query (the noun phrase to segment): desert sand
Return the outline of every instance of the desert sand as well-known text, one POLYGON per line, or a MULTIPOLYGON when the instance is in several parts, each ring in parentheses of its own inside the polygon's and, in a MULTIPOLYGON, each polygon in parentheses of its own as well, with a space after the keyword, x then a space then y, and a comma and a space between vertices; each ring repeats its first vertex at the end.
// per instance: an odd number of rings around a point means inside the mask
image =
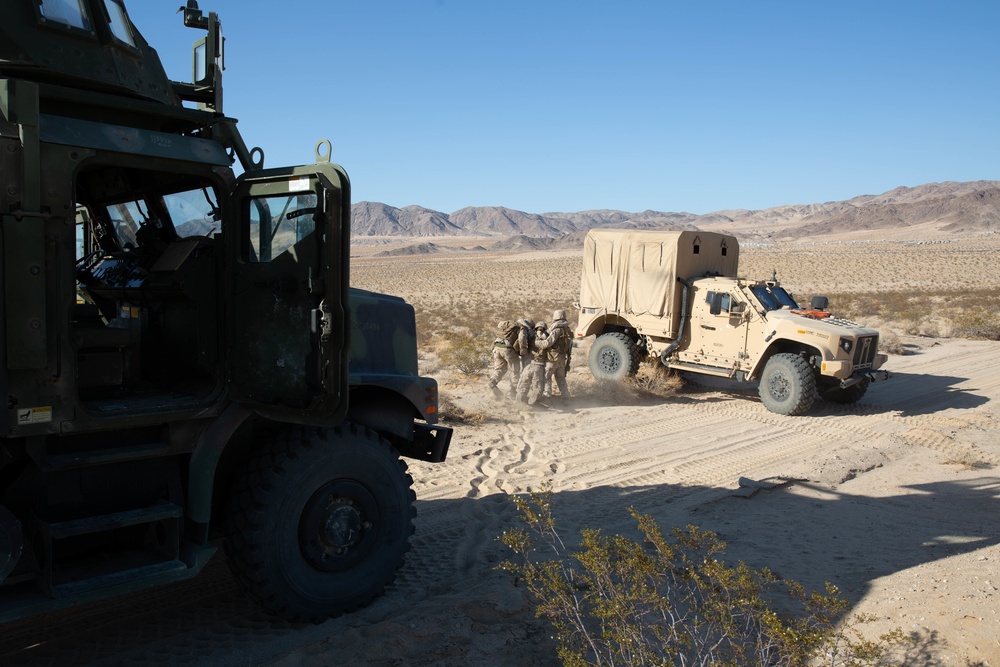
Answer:
MULTIPOLYGON (((890 356, 891 380, 873 385, 859 404, 848 407, 819 402, 806 417, 785 417, 766 412, 751 387, 688 385, 666 398, 634 388, 596 384, 586 367, 586 345, 576 349, 569 379, 573 400, 532 408, 492 398, 481 378, 468 378, 428 361, 454 414, 461 415, 449 459, 444 465, 410 464, 419 507, 413 550, 394 587, 370 608, 324 625, 315 641, 272 661, 281 667, 309 667, 334 663, 368 665, 557 665, 549 626, 536 618, 524 592, 494 566, 508 554, 495 538, 517 521, 509 496, 551 485, 560 530, 570 538, 586 525, 611 533, 634 534, 628 506, 655 517, 663 528, 693 524, 716 531, 728 545, 727 560, 768 567, 815 590, 834 582, 854 605, 854 612, 875 615, 872 634, 899 627, 914 638, 904 662, 915 665, 1000 665, 1000 371, 1000 343, 899 333, 906 354, 890 356), (749 480, 769 482, 754 493, 749 480)), ((998 284, 995 237, 924 241, 832 238, 817 242, 743 248, 742 266, 751 277, 778 276, 798 290, 977 289, 998 284)), ((573 298, 579 282, 575 253, 539 253, 491 260, 509 265, 502 271, 458 257, 356 262, 354 283, 402 293, 420 308, 470 309, 473 301, 573 298), (498 295, 497 276, 511 276, 498 295)))
MULTIPOLYGON (((937 333, 913 336, 898 328, 903 353, 889 356, 890 381, 875 383, 856 406, 817 403, 807 416, 786 417, 767 412, 751 387, 687 385, 663 394, 637 386, 597 384, 586 368, 587 340, 575 348, 569 381, 573 399, 529 407, 494 398, 482 377, 461 374, 441 360, 453 337, 477 332, 502 309, 547 319, 545 308, 570 307, 579 287, 578 256, 564 252, 498 256, 469 253, 390 259, 359 255, 353 263, 353 285, 399 294, 414 304, 421 327, 421 367, 440 381, 444 415, 456 430, 447 462, 435 465, 409 461, 418 512, 412 548, 394 584, 368 608, 314 626, 282 623, 266 616, 241 593, 220 559, 191 583, 49 617, 44 623, 8 624, 0 641, 0 664, 175 664, 295 667, 338 665, 464 667, 469 665, 557 667, 552 631, 508 573, 495 568, 509 553, 496 538, 518 522, 510 496, 551 485, 559 529, 569 541, 584 527, 634 535, 629 506, 653 516, 664 529, 692 524, 715 531, 728 545, 726 560, 769 568, 814 590, 834 582, 859 612, 875 615, 872 634, 898 627, 915 638, 905 665, 1000 665, 1000 342, 953 338, 937 333)), ((768 278, 773 268, 795 290, 840 290, 845 286, 978 289, 998 284, 997 239, 976 237, 958 241, 842 241, 744 249, 743 264, 748 274, 768 278)), ((878 323, 885 333, 897 324, 878 323)))
POLYGON ((448 384, 443 391, 467 413, 486 415, 484 424, 458 425, 449 461, 439 466, 412 464, 419 511, 413 550, 393 589, 371 607, 309 632, 315 640, 272 661, 281 667, 329 665, 557 665, 549 630, 508 574, 493 569, 506 553, 495 538, 516 520, 508 496, 552 484, 557 521, 567 536, 586 526, 632 535, 628 506, 653 515, 663 527, 693 524, 716 531, 728 545, 728 560, 768 567, 815 590, 835 582, 859 612, 877 616, 872 632, 898 627, 917 638, 906 665, 1000 665, 1000 475, 999 377, 993 365, 1000 354, 1000 343, 950 340, 907 339, 910 354, 892 359, 893 379, 873 386, 860 404, 850 407, 820 404, 806 417, 783 417, 767 412, 753 393, 690 386, 667 400, 599 387, 580 364, 569 375, 577 396, 566 406, 521 408, 489 398, 478 382, 448 384), (747 496, 739 479, 784 483, 747 496))

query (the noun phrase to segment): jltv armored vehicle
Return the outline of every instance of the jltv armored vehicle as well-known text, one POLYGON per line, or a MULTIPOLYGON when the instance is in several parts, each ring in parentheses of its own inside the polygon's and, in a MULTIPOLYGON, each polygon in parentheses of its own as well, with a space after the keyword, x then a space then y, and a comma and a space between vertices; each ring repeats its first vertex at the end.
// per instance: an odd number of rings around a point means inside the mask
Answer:
POLYGON ((810 410, 818 393, 827 400, 848 404, 860 400, 871 382, 889 377, 881 368, 888 356, 877 352, 879 332, 831 315, 826 299, 818 296, 808 308, 801 308, 776 279, 751 281, 737 278, 739 247, 736 237, 716 233, 688 231, 678 232, 591 230, 585 240, 577 338, 596 335, 589 354, 590 371, 600 379, 622 379, 637 372, 642 357, 649 357, 672 369, 689 373, 758 383, 761 402, 771 411, 789 416, 810 410))
POLYGON ((230 565, 251 594, 269 610, 288 619, 317 621, 367 603, 393 579, 413 534, 414 496, 403 456, 433 462, 444 461, 452 432, 437 424, 437 384, 417 373, 414 310, 400 298, 349 289, 350 184, 345 170, 330 162, 329 143, 319 142, 313 165, 264 169, 262 150, 247 148, 233 119, 223 114, 221 22, 191 1, 183 9, 184 25, 205 32, 194 48, 194 82, 171 82, 154 51, 130 21, 123 0, 1 0, 0 10, 0 388, 8 406, 0 427, 0 621, 193 577, 224 544, 230 565))

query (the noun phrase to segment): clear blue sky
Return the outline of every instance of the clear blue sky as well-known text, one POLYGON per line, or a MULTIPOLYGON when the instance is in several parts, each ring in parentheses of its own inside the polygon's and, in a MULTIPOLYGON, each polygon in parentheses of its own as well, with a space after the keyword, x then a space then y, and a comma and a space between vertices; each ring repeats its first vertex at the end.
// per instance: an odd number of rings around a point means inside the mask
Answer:
MULTIPOLYGON (((993 0, 732 2, 484 0, 200 0, 202 10, 218 12, 226 39, 225 112, 236 117, 247 144, 264 148, 266 166, 311 163, 316 140, 330 138, 334 157, 351 175, 355 201, 376 201, 400 207, 413 204, 449 213, 466 206, 498 205, 534 213, 596 209, 683 211, 695 213, 831 201, 934 181, 1000 180, 1000 3, 993 0)), ((180 0, 131 0, 131 18, 159 53, 171 78, 190 80, 190 44, 200 33, 181 26, 180 0)))

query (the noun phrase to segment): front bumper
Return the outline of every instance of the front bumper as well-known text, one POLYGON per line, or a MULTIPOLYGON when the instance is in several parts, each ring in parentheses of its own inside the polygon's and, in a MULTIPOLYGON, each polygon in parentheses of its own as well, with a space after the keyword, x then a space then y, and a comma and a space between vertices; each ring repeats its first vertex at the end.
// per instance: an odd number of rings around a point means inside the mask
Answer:
POLYGON ((414 436, 412 442, 399 445, 401 455, 408 457, 433 463, 443 462, 447 455, 453 432, 451 428, 442 426, 438 424, 430 424, 415 422, 414 427, 414 436))
POLYGON ((866 380, 870 382, 884 381, 892 377, 888 371, 880 370, 867 370, 854 373, 851 377, 844 380, 840 383, 840 388, 846 388, 854 385, 866 380))

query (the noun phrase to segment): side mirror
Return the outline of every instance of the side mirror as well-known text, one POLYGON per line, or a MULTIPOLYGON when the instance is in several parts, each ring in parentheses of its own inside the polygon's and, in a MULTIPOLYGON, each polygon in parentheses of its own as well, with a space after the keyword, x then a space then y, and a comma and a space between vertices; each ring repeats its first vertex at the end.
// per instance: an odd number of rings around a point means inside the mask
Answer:
POLYGON ((810 309, 818 311, 823 311, 827 310, 828 306, 828 298, 824 296, 814 296, 811 300, 810 309))

